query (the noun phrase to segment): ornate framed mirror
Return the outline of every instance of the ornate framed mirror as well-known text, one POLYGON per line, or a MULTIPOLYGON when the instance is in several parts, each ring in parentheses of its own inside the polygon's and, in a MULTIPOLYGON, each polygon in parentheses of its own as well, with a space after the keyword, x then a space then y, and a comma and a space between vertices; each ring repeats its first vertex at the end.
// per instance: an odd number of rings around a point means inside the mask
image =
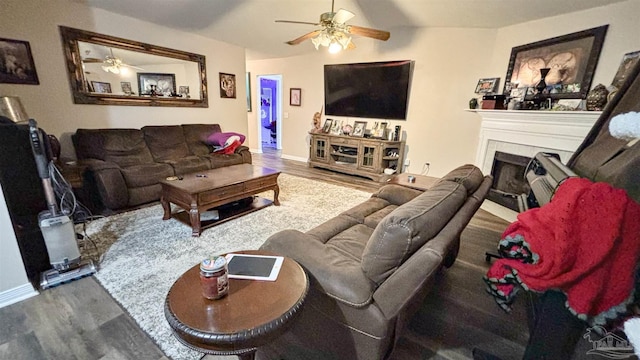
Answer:
POLYGON ((208 107, 208 101, 205 56, 96 33, 67 27, 59 26, 73 98, 76 104, 144 106, 202 107, 208 107))

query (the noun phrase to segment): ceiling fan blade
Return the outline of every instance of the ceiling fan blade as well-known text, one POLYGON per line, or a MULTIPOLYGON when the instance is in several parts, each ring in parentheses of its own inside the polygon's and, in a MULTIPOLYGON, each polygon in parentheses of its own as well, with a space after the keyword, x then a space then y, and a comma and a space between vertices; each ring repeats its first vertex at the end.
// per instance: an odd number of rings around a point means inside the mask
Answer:
POLYGON ((122 66, 123 66, 139 70, 144 70, 143 68, 127 64, 124 64, 123 62, 122 66))
POLYGON ((343 24, 347 21, 351 19, 355 16, 355 14, 349 11, 344 9, 341 9, 337 11, 333 17, 334 22, 339 24, 343 24))
POLYGON ((390 38, 390 32, 374 29, 357 26, 349 25, 351 26, 347 26, 347 30, 350 34, 367 37, 372 38, 379 40, 385 41, 390 38))
POLYGON ((86 63, 102 63, 103 61, 103 59, 91 58, 86 58, 81 60, 83 61, 81 62, 86 63))
POLYGON ((290 45, 295 45, 299 44, 304 41, 308 39, 312 38, 320 34, 321 30, 315 30, 300 37, 296 39, 289 41, 285 42, 290 45))
POLYGON ((347 50, 352 50, 356 48, 356 45, 352 42, 354 41, 350 41, 348 45, 347 46, 347 50))
POLYGON ((298 21, 280 20, 275 20, 275 22, 284 23, 304 24, 307 25, 315 25, 315 26, 319 25, 318 23, 308 22, 298 21))

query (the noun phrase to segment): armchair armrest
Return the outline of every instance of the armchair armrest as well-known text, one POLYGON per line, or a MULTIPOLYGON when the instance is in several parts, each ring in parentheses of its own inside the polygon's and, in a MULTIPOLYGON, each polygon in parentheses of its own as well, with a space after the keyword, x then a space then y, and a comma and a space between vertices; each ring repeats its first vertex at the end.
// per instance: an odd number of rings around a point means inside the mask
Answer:
POLYGON ((338 251, 334 248, 326 245, 311 236, 296 230, 285 230, 277 233, 268 238, 265 243, 261 246, 261 250, 265 250, 295 259, 307 272, 312 282, 318 290, 339 301, 354 307, 361 307, 370 303, 372 299, 373 284, 364 274, 358 261, 349 261, 338 251))

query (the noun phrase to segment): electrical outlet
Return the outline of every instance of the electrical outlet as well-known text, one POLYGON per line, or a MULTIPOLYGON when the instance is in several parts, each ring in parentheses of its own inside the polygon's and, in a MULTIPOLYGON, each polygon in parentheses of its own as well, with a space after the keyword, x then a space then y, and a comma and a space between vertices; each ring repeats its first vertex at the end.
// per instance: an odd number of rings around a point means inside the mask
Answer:
POLYGON ((404 164, 405 166, 409 166, 410 164, 410 159, 405 159, 404 164))

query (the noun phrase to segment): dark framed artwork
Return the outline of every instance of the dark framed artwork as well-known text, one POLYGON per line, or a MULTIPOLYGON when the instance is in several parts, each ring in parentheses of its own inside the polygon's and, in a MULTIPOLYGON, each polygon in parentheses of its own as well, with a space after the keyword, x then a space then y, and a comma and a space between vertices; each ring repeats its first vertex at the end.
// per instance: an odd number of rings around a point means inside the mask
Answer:
POLYGON ((493 93, 497 92, 499 84, 499 79, 501 78, 481 78, 478 82, 475 91, 475 93, 480 94, 486 94, 493 93))
POLYGON ((236 98, 236 80, 234 74, 220 73, 219 72, 220 94, 220 98, 236 98))
POLYGON ((513 88, 533 88, 540 80, 540 68, 551 68, 545 80, 551 99, 572 98, 585 98, 590 88, 607 30, 609 25, 598 27, 512 48, 503 93, 508 95, 513 88))
POLYGON ((18 40, 0 38, 0 83, 20 84, 39 85, 39 81, 29 43, 30 42, 18 40))
POLYGON ((111 84, 107 82, 91 81, 92 89, 93 87, 93 92, 98 93, 112 93, 111 84))
POLYGON ((636 52, 631 52, 624 55, 620 65, 615 75, 611 85, 619 89, 625 81, 627 76, 630 71, 634 66, 640 59, 640 51, 634 51, 636 52))
POLYGON ((301 106, 301 89, 299 88, 290 88, 290 105, 293 106, 301 106))
POLYGON ((170 95, 176 93, 175 74, 165 73, 137 73, 138 85, 138 90, 140 95, 170 95))

